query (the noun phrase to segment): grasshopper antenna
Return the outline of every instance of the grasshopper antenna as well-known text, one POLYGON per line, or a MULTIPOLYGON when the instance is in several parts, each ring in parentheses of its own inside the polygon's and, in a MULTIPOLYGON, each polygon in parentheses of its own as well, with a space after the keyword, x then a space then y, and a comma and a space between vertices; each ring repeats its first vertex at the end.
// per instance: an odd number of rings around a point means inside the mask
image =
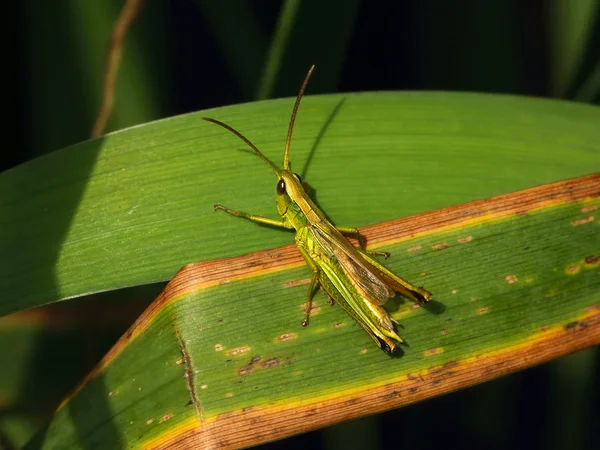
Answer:
POLYGON ((301 100, 304 94, 305 89, 308 83, 314 69, 315 69, 315 65, 312 65, 309 70, 304 80, 296 100, 292 113, 285 147, 283 165, 283 170, 290 170, 289 157, 289 152, 291 141, 292 134, 296 116, 299 106, 301 100))
POLYGON ((281 176, 279 169, 265 156, 262 153, 251 141, 236 130, 228 125, 218 120, 212 118, 206 117, 202 117, 202 119, 207 121, 218 125, 226 129, 238 137, 254 150, 257 155, 270 166, 274 173, 279 177, 281 176))

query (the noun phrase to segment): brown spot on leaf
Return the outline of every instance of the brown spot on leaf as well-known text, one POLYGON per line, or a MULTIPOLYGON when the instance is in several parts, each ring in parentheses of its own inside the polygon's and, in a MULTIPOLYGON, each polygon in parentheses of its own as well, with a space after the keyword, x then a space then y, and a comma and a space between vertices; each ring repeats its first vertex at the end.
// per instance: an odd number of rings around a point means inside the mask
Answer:
POLYGON ((260 364, 261 368, 267 369, 270 368, 278 366, 282 364, 282 362, 280 358, 270 358, 272 359, 266 360, 260 364))
POLYGON ((565 269, 565 273, 569 275, 573 275, 578 273, 580 270, 580 266, 577 264, 572 264, 565 269))
POLYGON ((417 251, 422 249, 422 246, 420 245, 412 247, 411 247, 406 250, 409 252, 417 251))
POLYGON ((360 350, 361 355, 362 354, 365 354, 369 351, 365 348, 364 348, 360 350))
POLYGON ((237 375, 240 376, 242 376, 250 374, 253 370, 254 369, 253 366, 245 366, 237 371, 237 375))
POLYGON ((257 363, 262 360, 260 356, 255 356, 250 359, 250 360, 248 364, 244 367, 238 370, 237 373, 240 376, 247 375, 251 373, 255 368, 257 363))
POLYGON ((473 236, 465 236, 467 237, 460 238, 457 240, 458 242, 463 244, 471 242, 473 238, 471 237, 473 236))
POLYGON ((170 413, 161 417, 159 423, 163 423, 167 421, 173 417, 174 417, 174 414, 170 413))
POLYGON ((226 393, 225 397, 227 398, 231 398, 235 395, 233 393, 229 392, 230 393, 226 393))
POLYGON ((153 423, 153 419, 150 419, 146 421, 146 424, 149 425, 153 423))
POLYGON ((481 315, 486 314, 489 310, 490 309, 486 306, 482 306, 484 307, 480 307, 477 311, 477 313, 481 315))
POLYGON ((445 336, 448 335, 448 330, 444 329, 441 331, 441 335, 445 336))
POLYGON ((219 352, 223 350, 223 346, 220 344, 216 344, 215 347, 215 351, 218 352, 219 352))
POLYGON ((548 326, 541 326, 540 329, 541 332, 546 332, 548 330, 548 326))
POLYGON ((449 247, 447 243, 441 243, 433 246, 432 247, 433 250, 441 250, 449 247))
POLYGON ((584 266, 587 268, 592 268, 596 267, 600 265, 600 255, 589 255, 591 256, 587 256, 584 260, 584 266))
POLYGON ((302 279, 300 280, 293 280, 288 282, 283 285, 284 288, 288 288, 297 287, 295 286, 310 284, 311 280, 312 279, 302 279))
POLYGON ((345 324, 342 322, 338 322, 334 324, 334 328, 339 328, 343 326, 345 324))
POLYGON ((573 221, 572 222, 573 225, 576 226, 588 223, 593 221, 594 220, 594 216, 590 216, 588 217, 580 219, 577 219, 573 221))
POLYGON ((228 355, 232 356, 236 356, 247 352, 251 350, 252 349, 248 346, 244 346, 236 348, 235 348, 227 352, 228 355))
POLYGON ((588 205, 590 206, 583 207, 581 210, 582 213, 587 213, 593 211, 597 209, 597 206, 595 205, 588 205))
POLYGON ((391 392, 384 395, 384 399, 392 399, 400 396, 400 392, 395 390, 391 392))
POLYGON ((279 343, 291 341, 297 339, 297 335, 294 333, 285 333, 277 337, 277 342, 279 342, 279 343))
POLYGON ((426 357, 436 355, 442 353, 444 351, 442 347, 436 347, 424 351, 424 356, 426 357))
POLYGON ((587 312, 591 312, 600 311, 600 302, 599 304, 595 304, 587 306, 585 309, 587 312))
POLYGON ((587 323, 582 321, 574 321, 565 325, 565 330, 570 331, 579 331, 584 329, 587 328, 587 323))
POLYGON ((184 360, 184 359, 185 358, 181 357, 177 359, 175 363, 177 365, 183 364, 184 360))
POLYGON ((510 284, 516 283, 518 280, 517 276, 515 275, 509 275, 505 276, 505 281, 510 284))

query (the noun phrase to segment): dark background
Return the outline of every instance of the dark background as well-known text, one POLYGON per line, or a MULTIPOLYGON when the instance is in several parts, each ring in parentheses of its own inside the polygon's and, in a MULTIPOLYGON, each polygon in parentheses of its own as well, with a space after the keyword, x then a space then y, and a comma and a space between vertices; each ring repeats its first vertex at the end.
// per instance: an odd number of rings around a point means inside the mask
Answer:
MULTIPOLYGON (((462 90, 551 97, 597 104, 600 98, 600 2, 556 0, 372 1, 300 1, 285 44, 279 28, 281 17, 293 9, 294 3, 264 0, 244 1, 147 1, 126 39, 112 119, 107 131, 206 108, 267 98, 294 96, 310 64, 318 65, 309 94, 378 90, 462 90), (258 88, 266 66, 274 61, 279 65, 272 85, 260 94, 258 88), (276 44, 282 45, 280 58, 275 54, 276 44)), ((598 449, 600 389, 597 381, 600 357, 597 349, 590 349, 554 362, 440 398, 267 445, 264 449, 305 448, 544 448, 598 449)), ((5 18, 11 31, 9 45, 17 55, 7 71, 7 114, 15 121, 4 129, 7 144, 0 153, 0 169, 4 170, 40 155, 88 139, 102 99, 102 81, 110 33, 123 3, 116 0, 93 2, 59 0, 55 1, 10 2, 5 18)), ((105 343, 84 347, 83 362, 61 389, 66 390, 102 355, 139 312, 135 308, 105 343)), ((60 391, 34 412, 42 421, 60 399, 60 391)), ((11 444, 0 428, 0 449, 11 444)), ((68 304, 48 309, 54 314, 69 308, 68 304)))

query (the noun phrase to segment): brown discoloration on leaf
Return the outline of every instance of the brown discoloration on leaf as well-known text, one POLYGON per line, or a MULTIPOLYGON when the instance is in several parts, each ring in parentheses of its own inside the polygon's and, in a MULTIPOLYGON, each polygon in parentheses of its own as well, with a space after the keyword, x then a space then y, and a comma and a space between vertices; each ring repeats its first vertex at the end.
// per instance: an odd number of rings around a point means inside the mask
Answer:
POLYGON ((486 314, 489 310, 490 309, 486 306, 484 306, 477 309, 477 314, 481 315, 486 314))
POLYGON ((408 252, 412 252, 417 251, 422 249, 422 246, 420 245, 416 246, 414 246, 407 249, 408 252))
POLYGON ((305 285, 310 284, 311 280, 312 279, 303 279, 301 280, 295 280, 287 282, 282 286, 285 288, 290 288, 302 285, 305 285))
POLYGON ((448 335, 448 330, 444 329, 441 331, 441 335, 444 336, 448 335))
POLYGON ((176 323, 174 322, 175 333, 180 346, 181 353, 185 364, 185 371, 184 378, 187 386, 190 399, 195 409, 199 421, 203 421, 203 411, 196 392, 195 383, 195 373, 191 355, 187 348, 186 342, 183 338, 176 323))
POLYGON ((573 264, 566 267, 565 272, 566 274, 571 275, 577 274, 580 270, 580 266, 577 264, 573 264))
POLYGON ((343 326, 345 324, 342 322, 338 322, 333 325, 335 329, 336 328, 339 328, 343 326))
POLYGON ((569 331, 574 332, 580 331, 586 328, 587 328, 588 324, 584 321, 574 321, 565 325, 565 330, 569 331))
POLYGON ((271 359, 263 361, 260 365, 261 368, 266 369, 276 367, 282 364, 282 360, 279 358, 271 358, 271 359))
POLYGON ((582 213, 586 213, 591 212, 597 209, 597 206, 595 205, 588 205, 590 206, 583 207, 581 210, 582 213))
POLYGON ((589 255, 591 256, 587 256, 584 260, 584 266, 587 268, 594 268, 600 265, 600 255, 589 255))
POLYGON ((384 395, 384 399, 388 400, 399 396, 400 394, 400 392, 398 391, 393 391, 384 395))
POLYGON ((577 226, 593 222, 594 218, 594 216, 589 216, 589 217, 573 220, 572 223, 575 226, 577 226))
POLYGON ((444 352, 442 347, 436 347, 424 351, 423 353, 425 357, 436 355, 444 352))
POLYGON ((173 417, 174 417, 174 414, 169 413, 161 417, 161 420, 160 418, 159 423, 163 423, 167 421, 173 417))
POLYGON ((448 248, 448 244, 446 243, 440 243, 433 246, 432 247, 433 250, 442 250, 448 248))
POLYGON ((505 276, 505 281, 510 284, 516 283, 518 280, 517 276, 515 275, 509 275, 505 276))
POLYGON ((253 366, 245 366, 237 371, 237 375, 242 376, 250 374, 253 370, 253 366))
POLYGON ((255 356, 250 359, 250 360, 248 364, 244 367, 238 370, 237 373, 238 376, 242 376, 250 374, 255 369, 257 365, 261 360, 261 356, 255 356))
POLYGON ((227 355, 233 356, 237 356, 246 353, 252 349, 248 346, 242 346, 233 349, 227 352, 227 355))
POLYGON ((279 336, 278 336, 276 340, 280 343, 287 342, 297 339, 297 334, 295 333, 285 333, 279 336))
POLYGON ((216 352, 220 352, 225 348, 220 344, 215 344, 214 348, 216 352))
POLYGON ((471 237, 473 236, 465 236, 467 237, 460 238, 457 240, 458 242, 463 244, 471 242, 473 238, 471 237))

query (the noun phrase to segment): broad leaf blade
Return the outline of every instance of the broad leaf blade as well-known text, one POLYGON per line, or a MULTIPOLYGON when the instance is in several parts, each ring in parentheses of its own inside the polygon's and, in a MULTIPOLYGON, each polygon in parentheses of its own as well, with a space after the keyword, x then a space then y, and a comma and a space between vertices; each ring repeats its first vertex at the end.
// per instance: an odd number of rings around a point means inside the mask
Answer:
POLYGON ((45 434, 44 447, 49 448, 56 444, 74 448, 152 447, 165 448, 176 443, 197 448, 240 448, 420 400, 493 378, 600 342, 600 236, 597 215, 600 205, 600 174, 367 227, 364 233, 376 249, 383 246, 394 253, 388 267, 431 290, 436 301, 432 308, 414 308, 410 301, 392 300, 389 310, 403 324, 400 332, 410 345, 393 358, 383 353, 341 309, 328 307, 326 298, 319 296, 310 327, 300 327, 308 271, 293 245, 236 258, 193 264, 182 269, 157 299, 57 413, 45 434))
MULTIPOLYGON (((242 151, 244 144, 217 126, 201 121, 200 114, 190 114, 140 126, 70 147, 0 174, 0 249, 5 257, 0 260, 0 315, 92 292, 167 280, 185 263, 242 254, 291 242, 292 237, 284 232, 262 229, 213 212, 213 203, 274 217, 275 178, 259 159, 242 151)), ((317 189, 319 204, 338 225, 360 226, 588 173, 598 167, 600 109, 571 103, 506 96, 472 94, 379 92, 373 93, 305 97, 298 119, 290 158, 297 169, 310 160, 305 179, 317 189)), ((292 100, 284 99, 228 107, 202 113, 223 120, 241 131, 278 164, 281 159, 292 100)))

